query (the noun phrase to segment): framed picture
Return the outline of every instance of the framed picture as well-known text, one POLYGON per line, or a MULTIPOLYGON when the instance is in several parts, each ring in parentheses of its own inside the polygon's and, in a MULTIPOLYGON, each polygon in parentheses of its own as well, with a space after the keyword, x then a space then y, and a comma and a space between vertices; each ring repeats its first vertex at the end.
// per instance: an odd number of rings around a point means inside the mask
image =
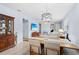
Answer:
POLYGON ((55 30, 55 24, 50 24, 50 29, 53 30, 51 29, 55 30))
POLYGON ((37 31, 38 27, 36 23, 32 23, 31 26, 31 30, 36 31, 37 31))

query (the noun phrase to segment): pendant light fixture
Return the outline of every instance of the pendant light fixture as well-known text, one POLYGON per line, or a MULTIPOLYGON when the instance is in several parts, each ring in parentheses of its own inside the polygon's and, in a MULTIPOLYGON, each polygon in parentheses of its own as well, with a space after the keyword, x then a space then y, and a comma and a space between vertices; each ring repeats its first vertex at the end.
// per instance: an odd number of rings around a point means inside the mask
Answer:
POLYGON ((42 17, 42 21, 47 21, 47 22, 51 21, 52 17, 52 14, 48 12, 48 5, 46 5, 45 9, 46 11, 41 15, 42 17))

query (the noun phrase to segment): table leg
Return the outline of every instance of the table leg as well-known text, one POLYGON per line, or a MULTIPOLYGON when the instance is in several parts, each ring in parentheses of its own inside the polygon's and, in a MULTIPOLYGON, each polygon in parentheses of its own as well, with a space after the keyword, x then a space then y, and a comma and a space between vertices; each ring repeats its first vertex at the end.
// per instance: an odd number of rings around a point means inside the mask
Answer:
POLYGON ((63 55, 64 51, 64 48, 62 47, 60 47, 60 55, 63 55))
POLYGON ((41 43, 40 46, 41 44, 41 55, 42 55, 46 54, 44 52, 44 44, 41 43))

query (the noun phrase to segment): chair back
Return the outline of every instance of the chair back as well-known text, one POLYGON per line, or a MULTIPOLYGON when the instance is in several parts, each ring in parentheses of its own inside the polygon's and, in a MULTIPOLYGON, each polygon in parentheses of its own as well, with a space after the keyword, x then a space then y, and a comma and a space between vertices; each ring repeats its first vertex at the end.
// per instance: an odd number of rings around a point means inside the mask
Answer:
POLYGON ((29 39, 29 44, 32 45, 40 47, 40 41, 36 39, 29 39))
POLYGON ((54 41, 50 41, 46 40, 44 43, 45 48, 47 48, 53 50, 60 51, 60 43, 54 41))

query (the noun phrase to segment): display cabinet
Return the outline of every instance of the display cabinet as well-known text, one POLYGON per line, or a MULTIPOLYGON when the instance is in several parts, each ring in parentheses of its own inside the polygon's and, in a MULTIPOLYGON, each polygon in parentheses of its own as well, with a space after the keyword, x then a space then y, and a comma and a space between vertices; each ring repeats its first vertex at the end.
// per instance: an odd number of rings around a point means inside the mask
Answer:
POLYGON ((1 14, 0 15, 0 51, 2 51, 12 47, 15 46, 15 42, 14 29, 14 17, 1 14))

